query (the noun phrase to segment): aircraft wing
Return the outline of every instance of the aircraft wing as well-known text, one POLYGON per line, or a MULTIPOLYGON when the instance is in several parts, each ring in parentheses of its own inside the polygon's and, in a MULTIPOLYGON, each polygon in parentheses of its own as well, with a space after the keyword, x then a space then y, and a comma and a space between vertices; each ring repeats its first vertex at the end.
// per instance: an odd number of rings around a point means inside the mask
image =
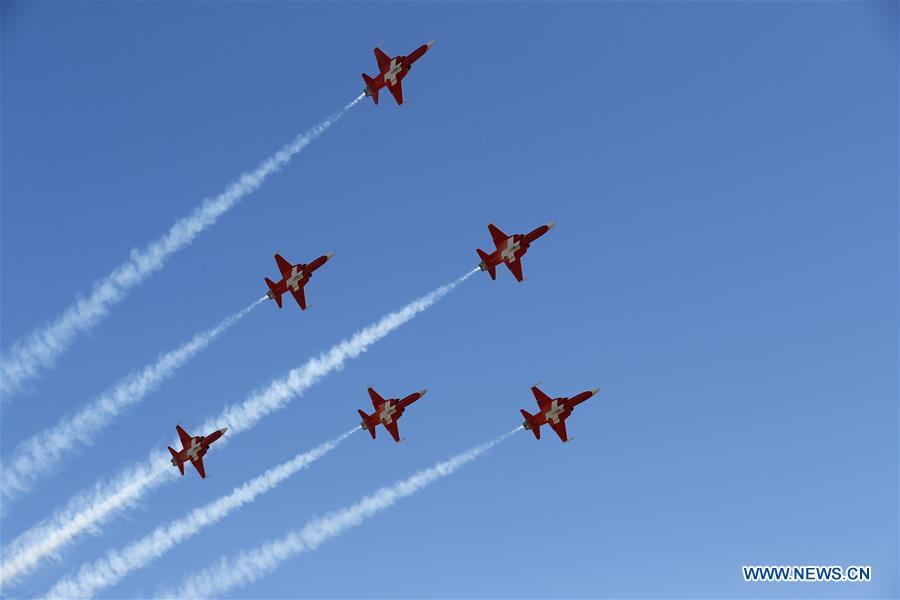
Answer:
POLYGON ((384 72, 388 70, 391 63, 391 59, 379 48, 377 47, 373 50, 378 66, 380 72, 384 72))
POLYGON ((531 389, 534 395, 541 412, 545 412, 552 402, 552 400, 535 385, 531 389))
POLYGON ((304 288, 301 284, 297 289, 290 289, 291 293, 298 304, 301 308, 301 310, 306 310, 307 307, 304 290, 304 288))
POLYGON ((400 441, 399 433, 396 420, 395 420, 388 423, 384 423, 384 425, 387 430, 396 442, 400 441))
POLYGON ((397 81, 395 85, 388 84, 388 88, 391 93, 395 99, 398 105, 403 105, 402 88, 401 81, 397 81))
POLYGON ((176 425, 176 429, 178 433, 182 446, 185 448, 189 447, 191 443, 191 437, 180 425, 176 425))
POLYGON ((519 282, 523 281, 523 277, 521 260, 516 259, 512 261, 504 263, 509 269, 516 279, 519 282))
POLYGON ((373 406, 378 409, 386 402, 372 387, 368 388, 368 392, 372 401, 373 406))
POLYGON ((281 256, 280 254, 276 253, 274 257, 282 277, 289 277, 291 274, 293 265, 281 256))
POLYGON ((556 423, 551 422, 553 421, 548 421, 548 425, 552 428, 562 441, 564 442, 568 441, 567 436, 565 421, 561 419, 556 423))
POLYGON ((192 464, 202 478, 206 478, 205 470, 202 457, 199 457, 195 459, 191 459, 192 464))
POLYGON ((500 242, 505 240, 510 237, 501 230, 492 224, 488 224, 488 228, 495 245, 499 245, 500 242))

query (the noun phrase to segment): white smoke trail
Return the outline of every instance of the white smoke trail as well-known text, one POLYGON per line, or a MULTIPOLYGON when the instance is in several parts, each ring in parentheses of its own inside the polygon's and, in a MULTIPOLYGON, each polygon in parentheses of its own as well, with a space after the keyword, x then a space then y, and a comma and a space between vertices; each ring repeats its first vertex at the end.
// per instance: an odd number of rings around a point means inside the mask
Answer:
POLYGON ((41 560, 48 556, 57 556, 61 548, 84 530, 96 530, 98 524, 112 513, 134 504, 143 494, 146 489, 159 485, 166 475, 173 477, 178 473, 166 464, 168 453, 153 451, 149 457, 146 465, 142 464, 126 469, 110 484, 97 483, 93 489, 82 493, 71 499, 66 508, 58 512, 51 518, 20 535, 4 549, 0 563, 0 591, 16 582, 20 577, 34 569, 41 560))
POLYGON ((293 531, 281 538, 240 554, 230 559, 223 557, 215 565, 186 578, 177 590, 165 592, 161 596, 167 598, 210 598, 219 597, 236 587, 249 585, 277 568, 283 562, 294 555, 315 550, 319 545, 371 517, 391 507, 399 500, 420 491, 432 483, 453 473, 511 435, 520 430, 521 427, 494 440, 476 447, 421 471, 406 479, 381 489, 348 507, 311 520, 303 527, 293 531))
MULTIPOLYGON (((178 472, 169 467, 169 454, 154 449, 145 463, 139 463, 124 470, 110 482, 99 482, 91 489, 72 498, 63 509, 13 540, 0 555, 0 589, 10 585, 33 569, 46 557, 57 553, 83 531, 96 528, 114 514, 131 505, 150 490, 173 478, 178 472)), ((287 376, 276 380, 241 404, 227 407, 219 417, 208 421, 199 431, 207 431, 227 426, 230 432, 216 444, 220 447, 236 434, 248 429, 269 413, 282 408, 294 397, 302 394, 310 387, 332 372, 343 367, 346 360, 357 357, 375 343, 428 308, 476 272, 476 268, 455 281, 443 286, 391 313, 299 367, 289 372, 287 376)))
POLYGON ((198 334, 181 346, 160 356, 155 362, 122 378, 116 385, 72 416, 66 416, 55 425, 36 434, 19 445, 10 460, 4 462, 0 470, 0 499, 5 509, 14 497, 30 490, 34 482, 46 474, 62 460, 63 456, 79 447, 92 444, 97 434, 114 420, 123 410, 139 402, 195 355, 204 349, 220 335, 264 301, 264 296, 241 311, 227 318, 214 327, 198 334))
POLYGON ((272 412, 282 408, 294 397, 302 394, 310 387, 335 370, 341 369, 348 359, 354 359, 375 343, 431 306, 479 270, 475 268, 453 282, 444 285, 398 310, 385 316, 377 322, 355 333, 350 339, 346 339, 301 366, 290 371, 287 376, 273 381, 261 392, 255 393, 243 403, 226 408, 221 415, 206 422, 202 430, 218 427, 217 423, 223 423, 236 433, 251 428, 262 418, 272 412))
POLYGON ((252 501, 258 496, 267 492, 288 478, 324 456, 360 428, 356 427, 342 435, 271 469, 259 476, 234 489, 231 493, 192 511, 180 519, 158 527, 151 533, 120 551, 112 550, 103 558, 91 565, 82 566, 76 577, 61 580, 45 595, 49 598, 88 598, 105 588, 116 584, 133 571, 143 568, 175 546, 190 538, 204 528, 214 524, 228 516, 231 512, 252 501))
POLYGON ((129 258, 104 278, 96 282, 88 298, 80 298, 53 321, 14 343, 12 347, 0 360, 0 396, 7 400, 44 369, 52 367, 56 360, 69 346, 77 335, 92 328, 107 315, 111 307, 125 298, 129 290, 140 283, 149 275, 162 268, 169 256, 192 242, 197 235, 215 223, 217 219, 262 185, 269 176, 277 172, 297 154, 323 133, 365 96, 361 95, 324 121, 298 136, 253 170, 243 174, 218 196, 206 199, 187 216, 175 222, 166 234, 141 249, 133 248, 129 258))

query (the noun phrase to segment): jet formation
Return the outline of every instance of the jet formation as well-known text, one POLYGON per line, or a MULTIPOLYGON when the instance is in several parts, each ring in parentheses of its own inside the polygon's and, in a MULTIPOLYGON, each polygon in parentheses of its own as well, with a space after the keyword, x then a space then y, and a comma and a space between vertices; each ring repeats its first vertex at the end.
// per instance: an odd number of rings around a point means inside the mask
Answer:
MULTIPOLYGON (((496 250, 490 253, 475 248, 480 260, 479 269, 488 272, 492 280, 496 280, 496 268, 503 263, 519 283, 524 280, 521 260, 532 243, 555 226, 555 220, 526 233, 508 235, 492 223, 487 226, 496 250)), ((379 91, 386 87, 399 105, 404 104, 402 82, 413 66, 433 45, 433 41, 416 48, 410 55, 390 57, 377 47, 373 50, 379 71, 375 77, 362 73, 365 84, 364 94, 373 98, 374 104, 378 104, 379 91)), ((531 389, 540 411, 533 415, 522 409, 523 428, 532 431, 536 439, 540 439, 540 426, 548 424, 564 443, 569 441, 565 423, 576 406, 596 394, 599 387, 570 397, 550 398, 535 385, 531 389)), ((268 288, 266 296, 282 308, 282 295, 289 291, 303 311, 308 308, 304 289, 314 272, 331 259, 333 252, 322 255, 308 264, 292 264, 276 252, 274 258, 282 278, 277 282, 264 278, 268 288)), ((360 426, 376 439, 376 426, 383 425, 396 443, 401 440, 397 424, 405 409, 427 393, 424 389, 402 398, 384 399, 370 386, 368 390, 374 409, 372 415, 358 409, 361 420, 360 426)), ((224 435, 228 428, 220 429, 206 436, 191 436, 178 424, 176 428, 182 445, 180 452, 168 446, 172 463, 184 476, 184 463, 190 462, 202 478, 206 477, 203 459, 211 444, 224 435)))

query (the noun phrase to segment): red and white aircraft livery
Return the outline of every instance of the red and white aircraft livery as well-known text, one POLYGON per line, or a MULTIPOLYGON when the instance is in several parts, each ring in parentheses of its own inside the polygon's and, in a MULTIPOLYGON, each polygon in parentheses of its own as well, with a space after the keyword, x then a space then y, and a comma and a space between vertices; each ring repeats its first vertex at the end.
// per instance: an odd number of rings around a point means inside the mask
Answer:
POLYGON ((540 410, 538 414, 532 415, 523 409, 519 410, 525 419, 523 424, 524 428, 533 432, 536 438, 540 440, 540 425, 548 424, 564 443, 568 441, 565 423, 566 419, 572 414, 574 407, 588 399, 598 392, 599 388, 583 392, 571 398, 561 397, 552 399, 545 394, 535 385, 531 388, 540 410))
POLYGON ((319 257, 309 264, 300 263, 293 265, 283 258, 280 254, 276 253, 274 257, 282 277, 278 284, 265 277, 265 281, 269 288, 268 297, 275 300, 279 308, 283 307, 281 295, 289 290, 302 310, 306 310, 307 306, 304 291, 304 287, 311 277, 314 271, 323 265, 332 257, 334 253, 328 253, 319 257))
POLYGON ((368 391, 376 412, 369 416, 363 410, 357 410, 362 419, 361 428, 369 431, 374 440, 376 436, 376 428, 377 424, 383 424, 396 442, 400 441, 397 425, 397 421, 407 407, 427 393, 427 389, 416 392, 402 399, 383 399, 371 386, 368 391))
POLYGON ((373 78, 364 73, 362 75, 366 85, 364 92, 366 96, 371 96, 375 104, 378 105, 378 91, 386 86, 399 105, 403 104, 401 81, 408 73, 414 63, 425 54, 435 41, 431 41, 416 49, 409 55, 405 56, 399 55, 393 58, 389 57, 379 48, 373 48, 379 71, 378 75, 373 78))
POLYGON ((222 436, 227 430, 227 428, 220 429, 207 436, 202 436, 192 437, 183 429, 179 425, 175 425, 183 448, 180 452, 176 452, 172 447, 167 447, 172 456, 171 464, 177 467, 183 477, 184 473, 184 463, 190 461, 202 478, 206 477, 203 461, 203 457, 211 444, 222 436))
POLYGON ((509 236, 492 224, 487 225, 496 249, 491 255, 480 249, 475 249, 482 260, 479 266, 482 271, 487 270, 493 281, 496 277, 496 267, 501 263, 506 265, 515 277, 517 281, 522 282, 523 278, 521 259, 527 251, 531 243, 546 233, 555 226, 556 220, 535 229, 527 234, 516 234, 509 236))

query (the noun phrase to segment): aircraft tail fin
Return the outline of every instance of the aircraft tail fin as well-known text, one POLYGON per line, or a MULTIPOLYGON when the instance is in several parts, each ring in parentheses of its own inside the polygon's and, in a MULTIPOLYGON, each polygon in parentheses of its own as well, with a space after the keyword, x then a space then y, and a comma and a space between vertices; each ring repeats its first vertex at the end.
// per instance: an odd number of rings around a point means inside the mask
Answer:
POLYGON ((532 431, 538 441, 540 438, 540 426, 535 423, 534 416, 529 413, 523 409, 520 409, 520 411, 525 420, 523 424, 524 428, 532 431))
POLYGON ((491 267, 487 266, 487 262, 489 259, 489 255, 485 252, 479 248, 477 248, 476 251, 482 261, 480 265, 482 270, 487 270, 491 276, 492 280, 496 280, 496 272, 495 267, 491 267))
POLYGON ((183 477, 184 473, 184 467, 183 463, 179 463, 176 461, 174 459, 177 455, 177 453, 172 447, 168 447, 169 452, 173 456, 173 464, 178 467, 180 472, 183 477))
POLYGON ((370 77, 367 74, 363 73, 362 76, 366 85, 365 91, 365 95, 372 97, 376 106, 378 103, 378 94, 379 90, 375 86, 375 81, 370 77))
POLYGON ((358 412, 362 420, 362 424, 361 422, 362 427, 368 430, 372 438, 375 439, 376 437, 376 432, 375 427, 368 425, 368 419, 371 417, 363 411, 358 408, 358 412))
POLYGON ((282 306, 282 302, 281 293, 276 290, 276 283, 266 277, 265 280, 266 283, 269 288, 268 297, 275 300, 279 308, 283 307, 282 306))

